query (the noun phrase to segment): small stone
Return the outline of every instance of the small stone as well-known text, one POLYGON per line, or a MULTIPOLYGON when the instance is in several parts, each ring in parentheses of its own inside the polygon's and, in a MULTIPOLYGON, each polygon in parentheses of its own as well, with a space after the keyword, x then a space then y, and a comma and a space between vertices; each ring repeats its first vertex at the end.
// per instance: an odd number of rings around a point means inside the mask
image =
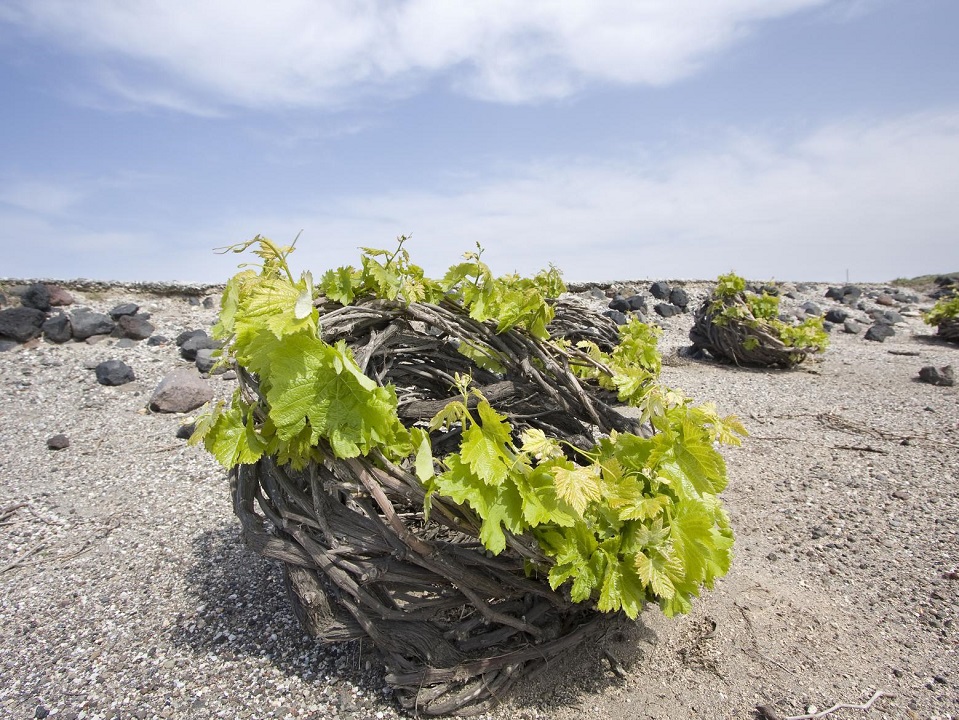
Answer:
POLYGON ((187 440, 192 436, 196 428, 196 422, 181 424, 177 429, 176 434, 176 438, 187 440))
POLYGON ((218 348, 223 344, 218 341, 211 338, 205 332, 200 335, 195 335, 187 339, 180 347, 180 355, 185 359, 191 361, 196 361, 197 353, 200 349, 213 349, 218 348))
POLYGON ((110 317, 116 321, 125 316, 133 316, 139 311, 139 305, 131 302, 127 303, 123 303, 116 306, 111 310, 109 312, 110 317))
POLYGON ((71 312, 70 319, 73 336, 77 341, 82 341, 97 335, 109 335, 115 329, 115 323, 108 315, 91 311, 87 309, 79 309, 71 312))
POLYGON ((671 290, 670 286, 666 282, 658 281, 651 284, 649 290, 653 297, 660 300, 668 300, 671 290))
MULTIPOLYGON (((800 306, 805 313, 812 316, 818 316, 822 315, 822 311, 819 305, 811 301, 807 301, 800 306)), ((838 322, 833 320, 832 322, 838 322)))
POLYGON ((37 308, 25 307, 6 308, 0 311, 0 335, 20 343, 26 342, 41 335, 41 328, 46 318, 45 313, 37 308))
POLYGON ((841 308, 832 308, 826 312, 824 318, 826 321, 838 324, 846 321, 849 316, 845 310, 841 308))
POLYGON ((688 293, 682 288, 675 287, 671 289, 669 296, 669 302, 674 305, 684 310, 689 306, 689 300, 688 293))
POLYGON ((44 321, 41 327, 42 333, 47 341, 60 344, 66 342, 72 338, 72 328, 69 318, 62 312, 51 316, 44 321))
POLYGON ((59 307, 68 306, 74 304, 75 300, 72 294, 64 288, 58 285, 48 285, 47 287, 49 294, 51 307, 59 307))
POLYGON ((186 341, 195 336, 202 335, 207 335, 206 331, 199 329, 190 330, 184 331, 178 334, 175 340, 175 344, 179 347, 183 345, 186 341))
POLYGON ((124 362, 117 360, 108 360, 97 365, 95 369, 97 380, 100 384, 108 386, 118 386, 131 382, 136 379, 132 368, 124 362))
POLYGON ((618 325, 624 325, 628 323, 628 317, 624 313, 617 310, 608 310, 603 313, 603 315, 609 318, 618 325))
POLYGON ((919 379, 923 382, 937 386, 952 387, 955 382, 955 377, 953 368, 950 364, 941 368, 937 368, 933 366, 924 366, 919 371, 919 379))
POLYGON ((773 552, 769 552, 766 557, 769 561, 774 562, 778 560, 778 556, 773 552))
POLYGON ((894 498, 902 500, 909 500, 910 495, 906 490, 897 489, 890 494, 894 498))
POLYGON ((48 709, 41 704, 36 706, 34 713, 34 718, 42 720, 48 717, 50 713, 48 709))
POLYGON ((152 394, 149 405, 150 409, 156 412, 176 413, 181 412, 191 412, 213 399, 213 391, 207 382, 203 380, 195 370, 180 369, 170 373, 163 378, 152 394))
POLYGON ((856 320, 852 319, 846 319, 843 323, 843 329, 845 333, 852 334, 860 334, 862 331, 862 327, 856 320))
POLYGON ((682 313, 682 309, 670 303, 659 303, 655 305, 654 309, 657 314, 664 318, 668 318, 682 313))
POLYGON ((56 451, 68 448, 70 444, 69 438, 63 434, 57 434, 48 438, 46 442, 48 449, 56 451))
POLYGON ((886 339, 895 335, 895 332, 891 326, 886 324, 876 324, 870 327, 869 327, 864 336, 866 340, 878 342, 882 342, 886 339))
POLYGON ((146 316, 133 314, 120 315, 117 319, 117 327, 115 332, 120 336, 134 340, 144 340, 150 337, 153 333, 155 328, 148 320, 146 316))
POLYGON ((215 349, 203 348, 197 351, 195 363, 198 370, 202 373, 209 373, 220 374, 226 371, 226 366, 215 367, 220 358, 214 355, 215 349))
POLYGON ((631 309, 628 299, 618 296, 608 303, 608 309, 622 313, 628 313, 631 309))
POLYGON ((45 312, 50 309, 50 295, 49 290, 46 285, 37 283, 27 287, 21 296, 21 303, 23 307, 33 308, 45 312))
POLYGON ((166 345, 170 343, 170 339, 165 336, 157 334, 152 336, 147 339, 147 345, 153 347, 166 345))

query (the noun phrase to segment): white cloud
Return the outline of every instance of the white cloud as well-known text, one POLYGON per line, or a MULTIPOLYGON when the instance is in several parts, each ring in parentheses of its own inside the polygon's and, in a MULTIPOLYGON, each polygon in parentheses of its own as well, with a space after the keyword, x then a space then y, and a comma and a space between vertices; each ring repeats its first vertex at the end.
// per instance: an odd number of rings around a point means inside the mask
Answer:
MULTIPOLYGON (((853 281, 879 280, 959 270, 959 207, 954 198, 959 183, 959 114, 958 110, 881 121, 845 120, 793 138, 728 132, 706 150, 677 152, 668 159, 653 161, 637 153, 635 159, 557 158, 539 165, 501 169, 496 177, 450 176, 447 187, 414 189, 374 195, 312 196, 291 192, 286 208, 270 200, 276 214, 249 213, 202 219, 191 209, 189 222, 130 226, 93 214, 84 222, 81 208, 60 216, 55 201, 44 216, 0 205, 0 236, 5 272, 18 277, 93 277, 98 279, 224 281, 246 257, 214 255, 212 249, 263 234, 287 244, 303 229, 293 260, 295 268, 318 270, 358 261, 358 246, 390 247, 398 234, 411 233, 413 258, 436 276, 478 242, 486 248, 486 258, 496 272, 533 272, 553 262, 572 280, 619 280, 650 278, 712 278, 731 269, 755 279, 842 281, 847 269, 853 281)), ((91 203, 101 203, 109 184, 90 180, 91 203)))
POLYGON ((321 269, 356 259, 356 245, 389 246, 395 234, 413 233, 412 253, 435 274, 479 242, 487 248, 487 257, 496 270, 532 272, 552 261, 574 280, 605 280, 649 277, 708 278, 732 269, 756 279, 841 280, 848 269, 853 280, 879 280, 959 269, 959 206, 954 199, 959 184, 959 112, 917 115, 880 123, 847 122, 826 126, 800 139, 752 138, 731 134, 711 150, 678 157, 661 165, 627 162, 558 160, 470 187, 434 193, 418 191, 348 198, 323 206, 323 214, 276 218, 247 218, 233 223, 234 232, 263 232, 285 242, 304 229, 296 260, 300 267, 321 269))
POLYGON ((518 103, 569 96, 590 81, 661 86, 690 75, 761 22, 821 5, 845 5, 849 0, 577 0, 558 3, 548 0, 370 0, 342 1, 290 0, 269 4, 226 0, 124 0, 9 0, 0 11, 0 19, 98 60, 104 89, 130 101, 209 113, 215 107, 335 106, 371 93, 405 94, 437 75, 470 95, 494 101, 518 103))

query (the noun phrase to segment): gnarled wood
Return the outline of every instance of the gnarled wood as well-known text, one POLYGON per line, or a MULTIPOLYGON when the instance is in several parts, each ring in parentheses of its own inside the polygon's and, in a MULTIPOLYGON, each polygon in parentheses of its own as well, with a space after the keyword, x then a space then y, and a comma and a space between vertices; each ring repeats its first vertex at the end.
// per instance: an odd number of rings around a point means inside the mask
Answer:
MULTIPOLYGON (((521 676, 622 621, 552 590, 544 578, 550 562, 533 539, 508 535, 506 551, 492 557, 478 540, 480 522, 471 509, 434 495, 429 522, 423 515, 424 488, 410 467, 395 465, 376 451, 368 457, 340 460, 320 441, 325 460, 296 472, 266 456, 254 465, 240 466, 232 472, 232 497, 247 543, 261 554, 284 562, 286 584, 297 619, 311 635, 330 642, 359 637, 369 638, 381 654, 401 704, 423 715, 473 712, 485 708, 521 676), (540 573, 527 576, 530 562, 540 573)), ((497 334, 493 325, 477 322, 455 305, 401 304, 375 300, 344 307, 322 300, 318 304, 324 341, 346 340, 363 371, 377 382, 396 387, 399 417, 421 427, 457 396, 455 375, 468 373, 485 397, 507 416, 517 435, 532 427, 579 447, 590 447, 599 434, 614 430, 642 432, 636 420, 623 416, 610 403, 610 394, 579 381, 568 366, 569 354, 516 330, 497 334), (496 361, 483 368, 457 349, 465 343, 496 361)), ((575 303, 557 304, 557 332, 570 340, 588 339, 607 349, 616 341, 613 323, 575 303)), ((433 455, 440 456, 459 447, 459 427, 432 431, 433 455)), ((255 376, 240 371, 241 392, 266 410, 255 376)), ((468 407, 475 407, 478 398, 468 397, 468 407)))

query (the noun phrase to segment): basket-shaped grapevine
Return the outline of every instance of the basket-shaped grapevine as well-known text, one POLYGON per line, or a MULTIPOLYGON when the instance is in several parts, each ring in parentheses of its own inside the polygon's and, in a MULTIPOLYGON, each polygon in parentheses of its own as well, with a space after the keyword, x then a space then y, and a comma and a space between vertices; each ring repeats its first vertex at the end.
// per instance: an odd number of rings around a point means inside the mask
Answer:
POLYGON ((694 314, 694 325, 688 334, 695 347, 707 350, 714 357, 740 365, 767 367, 792 367, 804 361, 808 356, 825 350, 828 340, 820 318, 811 318, 797 324, 789 324, 779 319, 779 298, 773 295, 747 292, 744 278, 729 274, 720 277, 713 294, 701 304, 694 314))
POLYGON ((564 289, 555 270, 531 279, 493 278, 474 252, 439 281, 427 280, 400 246, 396 252, 366 251, 361 269, 342 268, 326 273, 315 288, 308 274, 294 282, 285 260, 288 250, 258 238, 263 271, 239 273, 227 286, 217 332, 226 342, 223 359, 237 368, 240 386, 231 406, 217 408, 200 420, 196 435, 231 471, 233 501, 246 541, 259 553, 282 562, 296 617, 313 636, 328 642, 367 637, 379 651, 400 704, 424 715, 473 712, 487 707, 521 676, 639 612, 647 601, 657 601, 668 614, 688 610, 690 599, 728 568, 732 535, 717 494, 725 483, 725 467, 714 444, 737 441, 740 425, 655 384, 658 363, 653 330, 637 323, 627 328, 609 353, 588 337, 609 338, 605 319, 555 297, 564 289), (638 406, 633 416, 620 411, 622 401, 638 406))
POLYGON ((937 326, 937 335, 946 341, 959 343, 959 295, 940 299, 936 304, 933 309, 924 315, 925 323, 937 326))

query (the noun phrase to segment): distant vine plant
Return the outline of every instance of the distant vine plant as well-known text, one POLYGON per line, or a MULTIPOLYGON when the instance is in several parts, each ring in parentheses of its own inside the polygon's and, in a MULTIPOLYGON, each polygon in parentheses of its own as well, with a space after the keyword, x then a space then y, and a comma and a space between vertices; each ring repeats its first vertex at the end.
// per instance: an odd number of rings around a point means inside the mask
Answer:
MULTIPOLYGON (((713 302, 714 322, 721 324, 731 322, 744 322, 756 328, 761 324, 771 329, 786 347, 808 350, 814 352, 822 352, 828 347, 828 336, 823 327, 822 317, 810 317, 795 325, 779 320, 780 298, 764 291, 757 293, 747 291, 745 279, 733 273, 718 276, 713 302), (745 306, 731 302, 737 295, 745 299, 745 306)), ((746 338, 744 345, 749 350, 753 349, 760 343, 759 338, 752 336, 746 338)))
MULTIPOLYGON (((260 236, 227 250, 253 253, 261 259, 257 270, 247 267, 227 282, 214 335, 225 342, 220 360, 257 379, 256 395, 237 390, 230 403, 213 406, 199 420, 191 442, 203 444, 227 469, 268 457, 293 467, 360 457, 367 463, 399 463, 417 475, 426 492, 423 515, 426 522, 437 495, 470 507, 480 519, 478 538, 490 553, 499 554, 508 546, 508 533, 533 538, 551 563, 528 567, 529 574, 544 574, 554 591, 565 587, 574 602, 592 602, 601 611, 622 611, 633 619, 652 600, 668 615, 690 610, 690 600, 728 571, 734 534, 718 495, 727 484, 727 469, 718 446, 739 444, 746 431, 734 416, 721 417, 711 404, 696 405, 681 393, 658 385, 657 330, 634 320, 621 328, 619 346, 607 353, 589 341, 573 343, 549 337, 554 301, 566 288, 554 267, 529 278, 512 275, 494 277, 477 248, 435 281, 411 261, 403 237, 394 251, 363 248, 360 265, 327 270, 315 284, 309 271, 294 278, 287 261, 293 247, 281 247, 260 236), (330 302, 341 304, 388 303, 404 309, 420 303, 461 313, 502 333, 512 330, 527 334, 585 382, 617 394, 620 401, 636 408, 650 436, 613 431, 598 436, 587 450, 533 428, 518 428, 473 385, 469 374, 457 374, 450 402, 427 423, 404 425, 397 412, 397 389, 364 375, 346 342, 324 343, 317 306, 330 302), (453 428, 461 431, 458 450, 436 458, 430 435, 453 428)), ((480 367, 500 373, 507 364, 503 356, 463 342, 458 350, 480 367)))
POLYGON ((785 322, 779 318, 780 301, 778 296, 765 291, 751 292, 747 287, 745 279, 733 273, 719 276, 713 294, 697 309, 690 337, 696 346, 707 349, 713 355, 739 364, 790 367, 802 362, 808 355, 824 352, 828 345, 828 337, 821 317, 810 317, 798 323, 785 322))
POLYGON ((939 335, 945 339, 954 342, 959 342, 959 295, 939 299, 934 307, 923 315, 924 322, 930 325, 937 326, 939 335))

